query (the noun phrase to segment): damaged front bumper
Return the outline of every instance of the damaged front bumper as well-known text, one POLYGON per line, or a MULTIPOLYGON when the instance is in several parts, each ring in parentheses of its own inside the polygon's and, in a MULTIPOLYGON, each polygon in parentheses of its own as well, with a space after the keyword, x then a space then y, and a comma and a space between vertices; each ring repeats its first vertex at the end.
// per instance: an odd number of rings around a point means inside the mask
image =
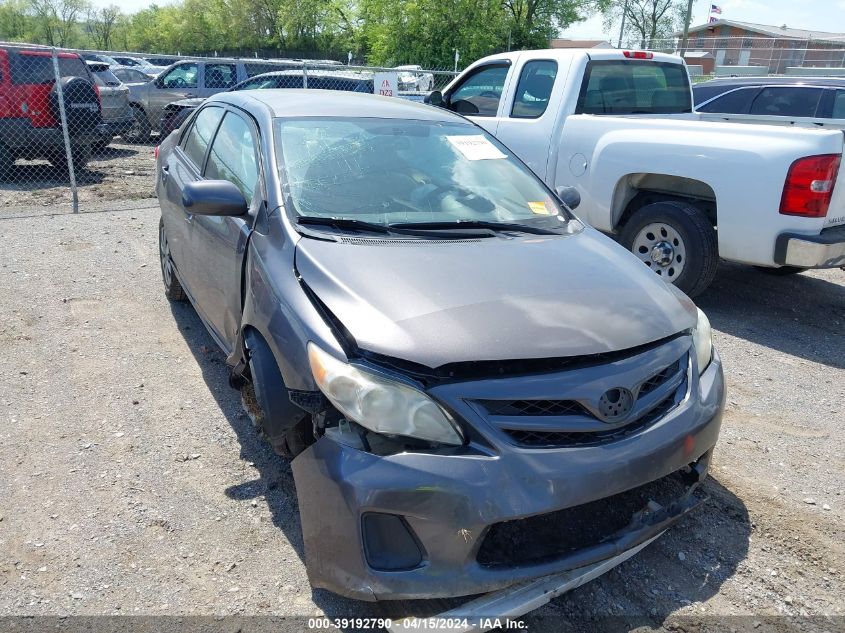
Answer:
POLYGON ((413 599, 463 596, 493 591, 519 582, 588 566, 613 558, 654 538, 701 503, 694 489, 706 475, 721 423, 725 387, 718 355, 699 378, 690 377, 689 394, 665 416, 627 436, 596 445, 555 448, 529 448, 498 443, 493 455, 481 452, 456 455, 408 452, 380 457, 323 437, 292 462, 298 494, 308 576, 313 586, 361 600, 413 599))

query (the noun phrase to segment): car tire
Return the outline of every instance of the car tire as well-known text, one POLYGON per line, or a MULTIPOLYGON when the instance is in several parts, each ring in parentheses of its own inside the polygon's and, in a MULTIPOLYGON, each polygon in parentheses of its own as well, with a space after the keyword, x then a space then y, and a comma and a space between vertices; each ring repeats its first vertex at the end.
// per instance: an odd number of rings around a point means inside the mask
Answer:
POLYGON ((788 276, 805 272, 808 268, 792 266, 771 267, 755 266, 753 267, 760 272, 768 275, 777 277, 788 276))
MULTIPOLYGON (((75 174, 83 171, 90 160, 92 151, 91 145, 73 145, 71 149, 71 158, 75 174)), ((68 172, 68 165, 66 151, 62 148, 55 151, 49 158, 49 162, 60 172, 66 175, 68 172)))
POLYGON ((15 158, 10 149, 4 144, 0 142, 0 182, 6 182, 11 180, 13 175, 15 158))
POLYGON ((163 284, 165 289, 165 297, 172 302, 181 302, 186 300, 186 295, 179 281, 175 271, 175 266, 172 259, 164 225, 162 219, 160 219, 159 228, 159 240, 160 260, 163 284))
POLYGON ((269 347, 262 337, 253 331, 249 331, 246 335, 251 380, 241 388, 242 405, 252 420, 255 427, 268 442, 276 453, 287 459, 292 460, 314 442, 313 423, 309 414, 292 403, 280 371, 269 347))
POLYGON ((622 228, 619 241, 651 269, 668 282, 672 283, 691 297, 695 297, 705 290, 714 279, 718 263, 718 247, 716 233, 705 214, 693 205, 683 201, 667 200, 644 205, 633 213, 622 228))
POLYGON ((135 120, 131 128, 126 132, 122 134, 123 139, 130 143, 144 143, 150 140, 152 129, 146 114, 142 107, 134 104, 133 103, 132 108, 135 120))

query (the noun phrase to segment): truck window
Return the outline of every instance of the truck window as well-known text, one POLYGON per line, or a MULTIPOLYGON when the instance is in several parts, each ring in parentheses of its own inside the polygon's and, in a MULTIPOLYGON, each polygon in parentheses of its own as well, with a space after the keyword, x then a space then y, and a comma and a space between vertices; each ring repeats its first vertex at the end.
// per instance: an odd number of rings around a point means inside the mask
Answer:
POLYGON ((832 118, 837 119, 845 119, 845 90, 836 90, 834 98, 834 102, 832 110, 832 118))
POLYGON ((588 63, 576 110, 577 114, 613 115, 634 114, 661 114, 690 113, 692 108, 689 80, 685 67, 681 64, 662 62, 644 62, 636 60, 595 60, 588 63))
POLYGON ((538 118, 543 115, 548 105, 557 72, 557 62, 549 60, 534 60, 526 63, 521 72, 510 117, 517 118, 538 118))
POLYGON ((205 68, 205 87, 208 89, 224 89, 234 86, 237 82, 237 76, 235 64, 207 64, 205 68))
POLYGON ((481 116, 491 117, 496 116, 509 66, 505 65, 492 65, 479 68, 465 79, 449 96, 449 109, 464 115, 481 116))
POLYGON ((769 87, 762 90, 751 105, 750 114, 799 117, 814 117, 822 92, 820 88, 786 87, 769 87))
POLYGON ((759 91, 760 87, 746 87, 732 90, 708 102, 697 107, 697 111, 712 113, 744 114, 748 112, 749 104, 752 99, 759 91))
MULTIPOLYGON (((54 81, 55 75, 51 54, 21 52, 9 56, 12 83, 18 85, 50 83, 54 81)), ((62 77, 72 77, 76 76, 88 79, 89 75, 85 62, 79 57, 63 54, 58 57, 59 72, 62 77)))

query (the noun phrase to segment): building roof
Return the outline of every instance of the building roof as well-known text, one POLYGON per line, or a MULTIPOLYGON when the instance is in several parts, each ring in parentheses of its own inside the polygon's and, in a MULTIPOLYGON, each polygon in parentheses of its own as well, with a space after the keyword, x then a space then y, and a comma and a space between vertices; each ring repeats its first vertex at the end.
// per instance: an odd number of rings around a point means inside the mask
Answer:
MULTIPOLYGON (((817 31, 791 28, 721 19, 714 22, 689 28, 689 34, 708 30, 723 26, 729 26, 760 34, 761 36, 804 40, 825 40, 842 42, 845 46, 845 33, 817 31)), ((681 31, 674 36, 682 36, 681 31)))
POLYGON ((574 48, 578 49, 589 48, 612 48, 612 46, 607 40, 583 40, 561 39, 552 39, 549 44, 550 48, 557 49, 567 49, 574 48))

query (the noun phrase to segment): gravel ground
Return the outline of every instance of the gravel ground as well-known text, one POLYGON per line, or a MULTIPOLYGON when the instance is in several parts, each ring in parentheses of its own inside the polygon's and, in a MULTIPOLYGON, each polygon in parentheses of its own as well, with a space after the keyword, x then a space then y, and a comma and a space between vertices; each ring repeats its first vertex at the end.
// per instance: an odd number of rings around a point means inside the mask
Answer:
MULTIPOLYGON (((395 616, 432 610, 432 605, 404 603, 364 604, 310 589, 304 570, 296 499, 290 468, 258 439, 228 382, 222 357, 189 305, 171 305, 163 298, 157 259, 157 207, 106 212, 49 215, 45 208, 0 212, 0 391, 0 615, 266 615, 395 616)), ((839 270, 810 272, 790 278, 773 278, 746 267, 723 264, 713 288, 698 301, 710 316, 729 385, 728 405, 704 508, 627 563, 594 582, 556 600, 525 620, 532 630, 709 630, 776 630, 794 627, 830 631, 845 629, 845 456, 845 273, 839 270)))
MULTIPOLYGON (((154 161, 153 150, 157 137, 145 144, 127 144, 118 139, 101 151, 94 151, 86 168, 77 173, 79 209, 84 211, 111 207, 115 200, 137 200, 154 198, 155 194, 153 185, 154 161)), ((0 184, 0 213, 10 210, 23 211, 53 211, 60 206, 69 211, 73 206, 68 177, 45 160, 17 160, 11 179, 0 184)))

